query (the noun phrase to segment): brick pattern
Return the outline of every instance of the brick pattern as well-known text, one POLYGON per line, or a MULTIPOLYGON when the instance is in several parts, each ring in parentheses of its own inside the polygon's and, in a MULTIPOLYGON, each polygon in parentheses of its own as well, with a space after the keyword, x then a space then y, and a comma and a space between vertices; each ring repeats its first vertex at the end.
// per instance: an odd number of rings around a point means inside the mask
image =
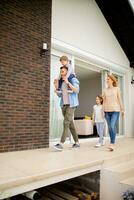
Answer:
POLYGON ((1 22, 0 29, 0 152, 4 152, 11 151, 31 149, 48 147, 49 141, 49 99, 50 65, 51 17, 51 0, 2 0, 0 3, 0 11, 1 9, 0 18, 1 22), (45 58, 40 57, 40 49, 43 41, 48 43, 49 50, 45 58))

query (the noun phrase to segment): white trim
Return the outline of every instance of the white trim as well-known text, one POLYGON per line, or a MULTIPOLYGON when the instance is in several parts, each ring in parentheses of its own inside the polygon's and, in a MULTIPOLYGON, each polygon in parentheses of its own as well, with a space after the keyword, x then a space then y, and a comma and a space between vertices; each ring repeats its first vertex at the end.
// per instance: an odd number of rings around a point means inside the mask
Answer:
POLYGON ((60 58, 61 56, 66 55, 69 59, 70 61, 72 57, 71 58, 71 54, 70 54, 65 51, 61 49, 56 49, 52 48, 51 51, 51 55, 55 56, 60 58))
POLYGON ((75 59, 73 55, 72 54, 71 61, 71 65, 73 68, 74 70, 75 66, 75 59))
MULTIPOLYGON (((67 53, 75 56, 76 57, 80 57, 78 58, 83 59, 88 62, 89 60, 90 64, 93 64, 99 67, 100 68, 108 70, 113 70, 117 72, 115 73, 119 73, 123 75, 124 74, 129 70, 129 66, 124 66, 109 60, 93 54, 82 50, 76 47, 72 46, 71 45, 64 42, 56 39, 57 38, 52 38, 52 48, 55 49, 55 50, 57 49, 67 53)), ((53 53, 54 50, 51 52, 53 53)))
MULTIPOLYGON (((101 72, 101 70, 111 71, 111 72, 116 74, 122 77, 123 79, 123 89, 124 97, 123 95, 124 101, 124 108, 126 108, 125 89, 125 79, 126 75, 129 70, 130 69, 125 66, 122 66, 118 64, 105 59, 98 56, 84 51, 78 48, 72 46, 62 41, 60 41, 54 38, 52 38, 52 47, 51 54, 59 57, 63 55, 63 53, 69 57, 69 58, 73 63, 74 66, 74 60, 82 61, 83 62, 89 65, 91 65, 92 70, 96 71, 101 72)), ((127 135, 126 130, 126 125, 127 121, 126 117, 124 117, 123 133, 122 132, 123 136, 126 135, 127 135)), ((88 68, 89 70, 89 67, 88 68)))
POLYGON ((134 14, 134 0, 128 0, 131 8, 134 14))
POLYGON ((83 59, 81 59, 77 57, 74 58, 75 62, 76 66, 77 66, 90 70, 100 73, 101 73, 102 68, 101 68, 98 66, 88 61, 86 61, 83 59), (79 63, 80 60, 81 63, 79 63))

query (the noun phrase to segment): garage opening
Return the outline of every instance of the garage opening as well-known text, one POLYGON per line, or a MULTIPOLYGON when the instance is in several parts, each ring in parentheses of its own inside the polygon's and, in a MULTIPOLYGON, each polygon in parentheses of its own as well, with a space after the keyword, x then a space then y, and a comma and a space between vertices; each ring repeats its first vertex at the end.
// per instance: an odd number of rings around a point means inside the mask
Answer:
MULTIPOLYGON (((38 189, 37 188, 37 192, 40 194, 40 198, 38 199, 45 200, 99 200, 100 181, 100 171, 97 171, 90 173, 67 180, 54 184, 38 189)), ((11 200, 28 200, 28 198, 26 196, 22 195, 18 195, 13 197, 12 196, 11 200)))

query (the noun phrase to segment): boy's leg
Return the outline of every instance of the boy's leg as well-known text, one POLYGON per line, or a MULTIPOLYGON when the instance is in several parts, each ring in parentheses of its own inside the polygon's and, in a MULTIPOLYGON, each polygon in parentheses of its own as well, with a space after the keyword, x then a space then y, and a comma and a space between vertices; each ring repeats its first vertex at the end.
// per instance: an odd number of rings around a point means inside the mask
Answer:
MULTIPOLYGON (((73 74, 70 74, 69 78, 68 76, 68 80, 72 85, 72 78, 77 77, 73 74)), ((70 89, 70 87, 68 86, 69 91, 70 89)))
POLYGON ((61 90, 61 88, 63 80, 60 78, 58 82, 58 89, 61 90))
POLYGON ((71 82, 72 78, 77 77, 73 74, 70 74, 69 78, 68 76, 68 81, 71 82))

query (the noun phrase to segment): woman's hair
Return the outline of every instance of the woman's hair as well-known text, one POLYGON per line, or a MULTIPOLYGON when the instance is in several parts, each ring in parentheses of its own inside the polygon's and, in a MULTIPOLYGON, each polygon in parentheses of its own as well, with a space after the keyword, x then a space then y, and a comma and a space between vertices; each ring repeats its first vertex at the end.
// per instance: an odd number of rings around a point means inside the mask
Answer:
POLYGON ((102 96, 98 95, 95 97, 98 97, 101 103, 102 104, 103 104, 103 100, 102 96))
POLYGON ((113 82, 113 86, 116 87, 118 86, 118 81, 116 77, 112 74, 108 74, 108 78, 110 78, 113 82))

